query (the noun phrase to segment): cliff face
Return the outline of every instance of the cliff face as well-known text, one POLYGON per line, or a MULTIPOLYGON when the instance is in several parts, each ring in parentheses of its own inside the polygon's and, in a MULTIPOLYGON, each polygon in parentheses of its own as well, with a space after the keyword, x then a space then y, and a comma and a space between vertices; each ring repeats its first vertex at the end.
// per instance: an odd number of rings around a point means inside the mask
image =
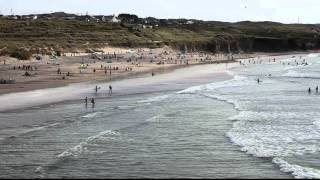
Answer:
POLYGON ((281 52, 303 50, 309 50, 320 49, 320 38, 308 39, 297 39, 292 38, 284 39, 274 38, 240 37, 232 39, 214 39, 209 41, 199 42, 194 42, 176 43, 168 44, 175 48, 183 51, 186 50, 196 51, 197 50, 206 51, 216 53, 222 52, 225 53, 252 52, 281 52))

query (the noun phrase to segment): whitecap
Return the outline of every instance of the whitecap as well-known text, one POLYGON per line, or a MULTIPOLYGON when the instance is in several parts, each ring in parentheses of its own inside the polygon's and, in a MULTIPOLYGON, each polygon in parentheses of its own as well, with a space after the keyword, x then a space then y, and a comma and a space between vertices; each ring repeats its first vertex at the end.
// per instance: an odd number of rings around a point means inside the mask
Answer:
POLYGON ((77 157, 83 154, 88 154, 92 153, 96 154, 99 153, 103 153, 105 152, 93 151, 89 151, 87 147, 88 146, 94 144, 99 140, 104 140, 105 137, 103 136, 116 135, 120 135, 120 133, 115 131, 109 130, 101 132, 99 134, 89 137, 83 142, 82 142, 75 146, 69 149, 68 149, 57 156, 58 158, 63 159, 70 157, 77 157))
POLYGON ((280 167, 280 170, 284 172, 291 173, 295 178, 302 179, 307 179, 305 178, 312 179, 319 179, 320 177, 320 170, 314 169, 315 168, 303 167, 298 165, 294 165, 290 164, 286 161, 279 157, 275 157, 272 162, 276 164, 280 167))

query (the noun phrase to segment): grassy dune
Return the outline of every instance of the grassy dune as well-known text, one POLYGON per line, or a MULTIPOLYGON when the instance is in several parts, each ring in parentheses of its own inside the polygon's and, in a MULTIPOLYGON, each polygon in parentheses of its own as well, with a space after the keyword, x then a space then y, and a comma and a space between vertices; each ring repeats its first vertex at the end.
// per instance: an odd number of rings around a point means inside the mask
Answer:
POLYGON ((192 24, 161 24, 157 27, 152 28, 143 28, 137 24, 131 23, 125 23, 87 22, 76 20, 72 20, 54 19, 50 20, 40 19, 35 21, 29 20, 17 20, 0 18, 0 48, 7 47, 7 49, 21 49, 21 47, 35 51, 39 48, 50 48, 57 50, 71 51, 102 47, 108 45, 126 47, 159 47, 164 45, 168 45, 181 50, 200 50, 214 52, 229 52, 278 51, 317 49, 320 47, 320 26, 316 25, 294 24, 283 24, 271 22, 241 22, 237 23, 215 22, 204 22, 192 24))

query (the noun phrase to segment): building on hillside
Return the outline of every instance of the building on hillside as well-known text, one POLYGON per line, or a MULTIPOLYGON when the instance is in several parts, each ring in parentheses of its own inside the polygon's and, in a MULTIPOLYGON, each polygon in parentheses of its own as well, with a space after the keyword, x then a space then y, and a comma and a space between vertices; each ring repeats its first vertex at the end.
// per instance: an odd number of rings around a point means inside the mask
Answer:
POLYGON ((112 23, 118 23, 122 21, 120 20, 114 15, 112 19, 111 20, 112 23))
POLYGON ((106 22, 106 17, 104 16, 102 16, 101 20, 103 21, 101 22, 106 22))
POLYGON ((18 18, 18 16, 12 16, 11 18, 15 20, 19 19, 18 18))
POLYGON ((193 24, 194 24, 194 22, 190 20, 189 20, 185 23, 190 25, 193 24))

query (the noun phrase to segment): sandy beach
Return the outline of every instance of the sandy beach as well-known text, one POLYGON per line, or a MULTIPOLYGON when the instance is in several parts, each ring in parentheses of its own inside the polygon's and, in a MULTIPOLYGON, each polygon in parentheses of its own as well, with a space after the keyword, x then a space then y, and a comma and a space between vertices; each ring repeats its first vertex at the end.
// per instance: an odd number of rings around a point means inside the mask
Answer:
POLYGON ((192 65, 217 63, 222 62, 231 62, 238 59, 260 57, 271 55, 280 55, 276 53, 270 54, 263 53, 226 55, 224 54, 213 54, 201 52, 183 53, 172 49, 168 47, 154 49, 142 48, 138 49, 119 48, 108 47, 100 49, 98 53, 65 53, 64 56, 55 58, 46 55, 40 56, 41 60, 37 60, 35 57, 30 60, 20 61, 16 59, 8 57, 0 57, 0 79, 9 80, 14 80, 15 84, 0 84, 0 94, 28 91, 32 90, 59 87, 74 83, 93 81, 112 81, 123 78, 133 78, 139 75, 156 75, 163 72, 192 65))

